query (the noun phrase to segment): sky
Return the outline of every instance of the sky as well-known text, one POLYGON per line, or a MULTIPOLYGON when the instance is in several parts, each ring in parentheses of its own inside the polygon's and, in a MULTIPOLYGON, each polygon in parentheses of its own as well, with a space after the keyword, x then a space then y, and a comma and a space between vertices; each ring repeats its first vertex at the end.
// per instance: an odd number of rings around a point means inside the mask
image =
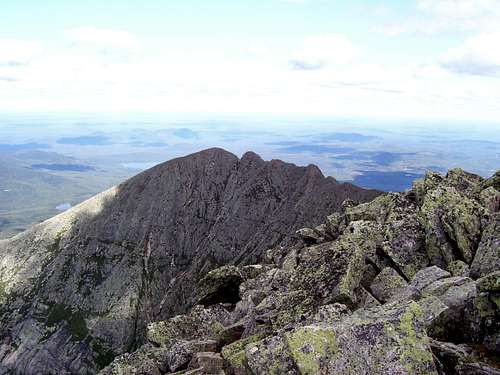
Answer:
POLYGON ((470 121, 499 124, 500 117, 500 0, 349 0, 106 0, 0 0, 0 112, 26 111, 130 111, 310 115, 353 116, 367 118, 390 119, 470 121))

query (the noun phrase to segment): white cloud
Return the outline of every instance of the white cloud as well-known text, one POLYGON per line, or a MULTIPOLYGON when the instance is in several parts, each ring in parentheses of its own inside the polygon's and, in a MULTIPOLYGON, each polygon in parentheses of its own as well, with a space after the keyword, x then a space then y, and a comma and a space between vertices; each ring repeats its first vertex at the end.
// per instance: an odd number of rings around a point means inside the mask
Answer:
POLYGON ((91 44, 87 47, 52 44, 47 53, 27 54, 30 64, 16 67, 0 66, 0 107, 16 110, 160 111, 253 112, 352 115, 383 117, 401 117, 499 119, 500 112, 500 87, 491 83, 498 79, 468 74, 456 74, 444 63, 458 60, 479 44, 483 47, 473 53, 495 63, 497 57, 492 39, 472 40, 441 58, 432 58, 412 64, 375 62, 371 55, 362 53, 345 36, 336 34, 318 35, 296 43, 302 47, 295 51, 292 47, 280 45, 278 49, 271 41, 256 40, 254 44, 242 42, 238 51, 225 48, 199 49, 170 48, 166 41, 161 49, 152 46, 131 58, 116 58, 108 53, 101 53, 103 49, 133 55, 127 46, 138 44, 136 38, 132 37, 133 44, 121 41, 129 38, 104 38, 97 43, 87 35, 77 43, 91 44), (291 60, 301 64, 294 68, 310 69, 306 75, 289 68, 291 60))
POLYGON ((300 49, 295 52, 290 60, 290 63, 294 69, 301 70, 315 70, 323 68, 331 64, 336 64, 341 65, 346 64, 354 60, 359 54, 358 50, 347 37, 341 34, 326 34, 322 35, 312 36, 305 39, 300 49))
POLYGON ((442 57, 440 62, 443 67, 455 73, 484 76, 491 76, 500 77, 500 32, 494 33, 485 33, 475 36, 467 38, 462 45, 446 52, 442 57))
POLYGON ((7 65, 11 66, 24 65, 28 63, 31 59, 38 55, 42 52, 42 47, 39 43, 31 41, 18 40, 6 39, 0 39, 0 65, 7 65))
POLYGON ((415 13, 405 19, 399 20, 395 22, 379 25, 372 28, 373 31, 386 36, 396 36, 406 34, 420 34, 431 35, 443 32, 457 32, 461 33, 468 32, 491 32, 497 30, 500 23, 500 0, 417 0, 415 13))
POLYGON ((497 11, 500 4, 498 0, 419 0, 417 5, 420 9, 449 18, 468 18, 486 15, 497 11))
POLYGON ((87 26, 85 27, 81 27, 70 30, 68 34, 71 41, 81 44, 103 47, 134 50, 138 48, 140 44, 138 38, 133 34, 127 31, 93 27, 95 26, 87 26))

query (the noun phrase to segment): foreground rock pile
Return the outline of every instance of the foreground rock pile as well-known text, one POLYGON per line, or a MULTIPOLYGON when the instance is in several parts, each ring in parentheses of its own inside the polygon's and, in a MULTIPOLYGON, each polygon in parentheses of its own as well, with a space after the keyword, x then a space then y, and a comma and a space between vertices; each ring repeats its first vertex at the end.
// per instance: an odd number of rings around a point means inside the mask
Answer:
POLYGON ((241 267, 227 266, 211 271, 201 281, 198 288, 198 304, 187 314, 148 324, 147 343, 131 353, 116 358, 101 374, 298 374, 499 374, 500 334, 500 173, 487 180, 457 169, 450 171, 446 177, 431 172, 409 192, 381 196, 369 203, 358 205, 351 201, 345 201, 342 212, 328 217, 325 223, 313 229, 305 228, 298 231, 293 244, 268 250, 264 264, 241 267))

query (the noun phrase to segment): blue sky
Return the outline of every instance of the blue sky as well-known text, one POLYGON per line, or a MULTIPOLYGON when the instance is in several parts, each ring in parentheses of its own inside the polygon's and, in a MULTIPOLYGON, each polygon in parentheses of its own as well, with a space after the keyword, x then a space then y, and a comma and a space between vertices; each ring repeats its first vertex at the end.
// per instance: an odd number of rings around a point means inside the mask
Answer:
POLYGON ((0 111, 138 111, 309 114, 387 118, 497 121, 500 117, 500 0, 417 0, 395 1, 276 0, 230 1, 174 0, 68 1, 2 0, 0 15, 0 111))

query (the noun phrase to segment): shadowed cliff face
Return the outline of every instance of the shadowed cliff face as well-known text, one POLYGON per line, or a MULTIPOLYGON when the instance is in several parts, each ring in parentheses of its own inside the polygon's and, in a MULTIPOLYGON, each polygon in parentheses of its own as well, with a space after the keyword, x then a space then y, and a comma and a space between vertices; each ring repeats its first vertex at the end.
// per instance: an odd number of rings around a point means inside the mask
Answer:
POLYGON ((318 225, 329 214, 338 210, 346 198, 362 201, 372 200, 379 192, 365 190, 324 177, 316 166, 300 167, 274 160, 267 163, 254 153, 247 153, 241 159, 221 149, 211 149, 161 164, 94 198, 7 241, 0 241, 0 320, 0 375, 14 370, 24 374, 54 373, 63 374, 77 373, 91 374, 109 362, 115 355, 132 349, 141 343, 147 323, 184 311, 192 305, 197 282, 208 271, 224 264, 249 264, 260 260, 265 249, 289 242, 288 235, 301 227, 318 225))

